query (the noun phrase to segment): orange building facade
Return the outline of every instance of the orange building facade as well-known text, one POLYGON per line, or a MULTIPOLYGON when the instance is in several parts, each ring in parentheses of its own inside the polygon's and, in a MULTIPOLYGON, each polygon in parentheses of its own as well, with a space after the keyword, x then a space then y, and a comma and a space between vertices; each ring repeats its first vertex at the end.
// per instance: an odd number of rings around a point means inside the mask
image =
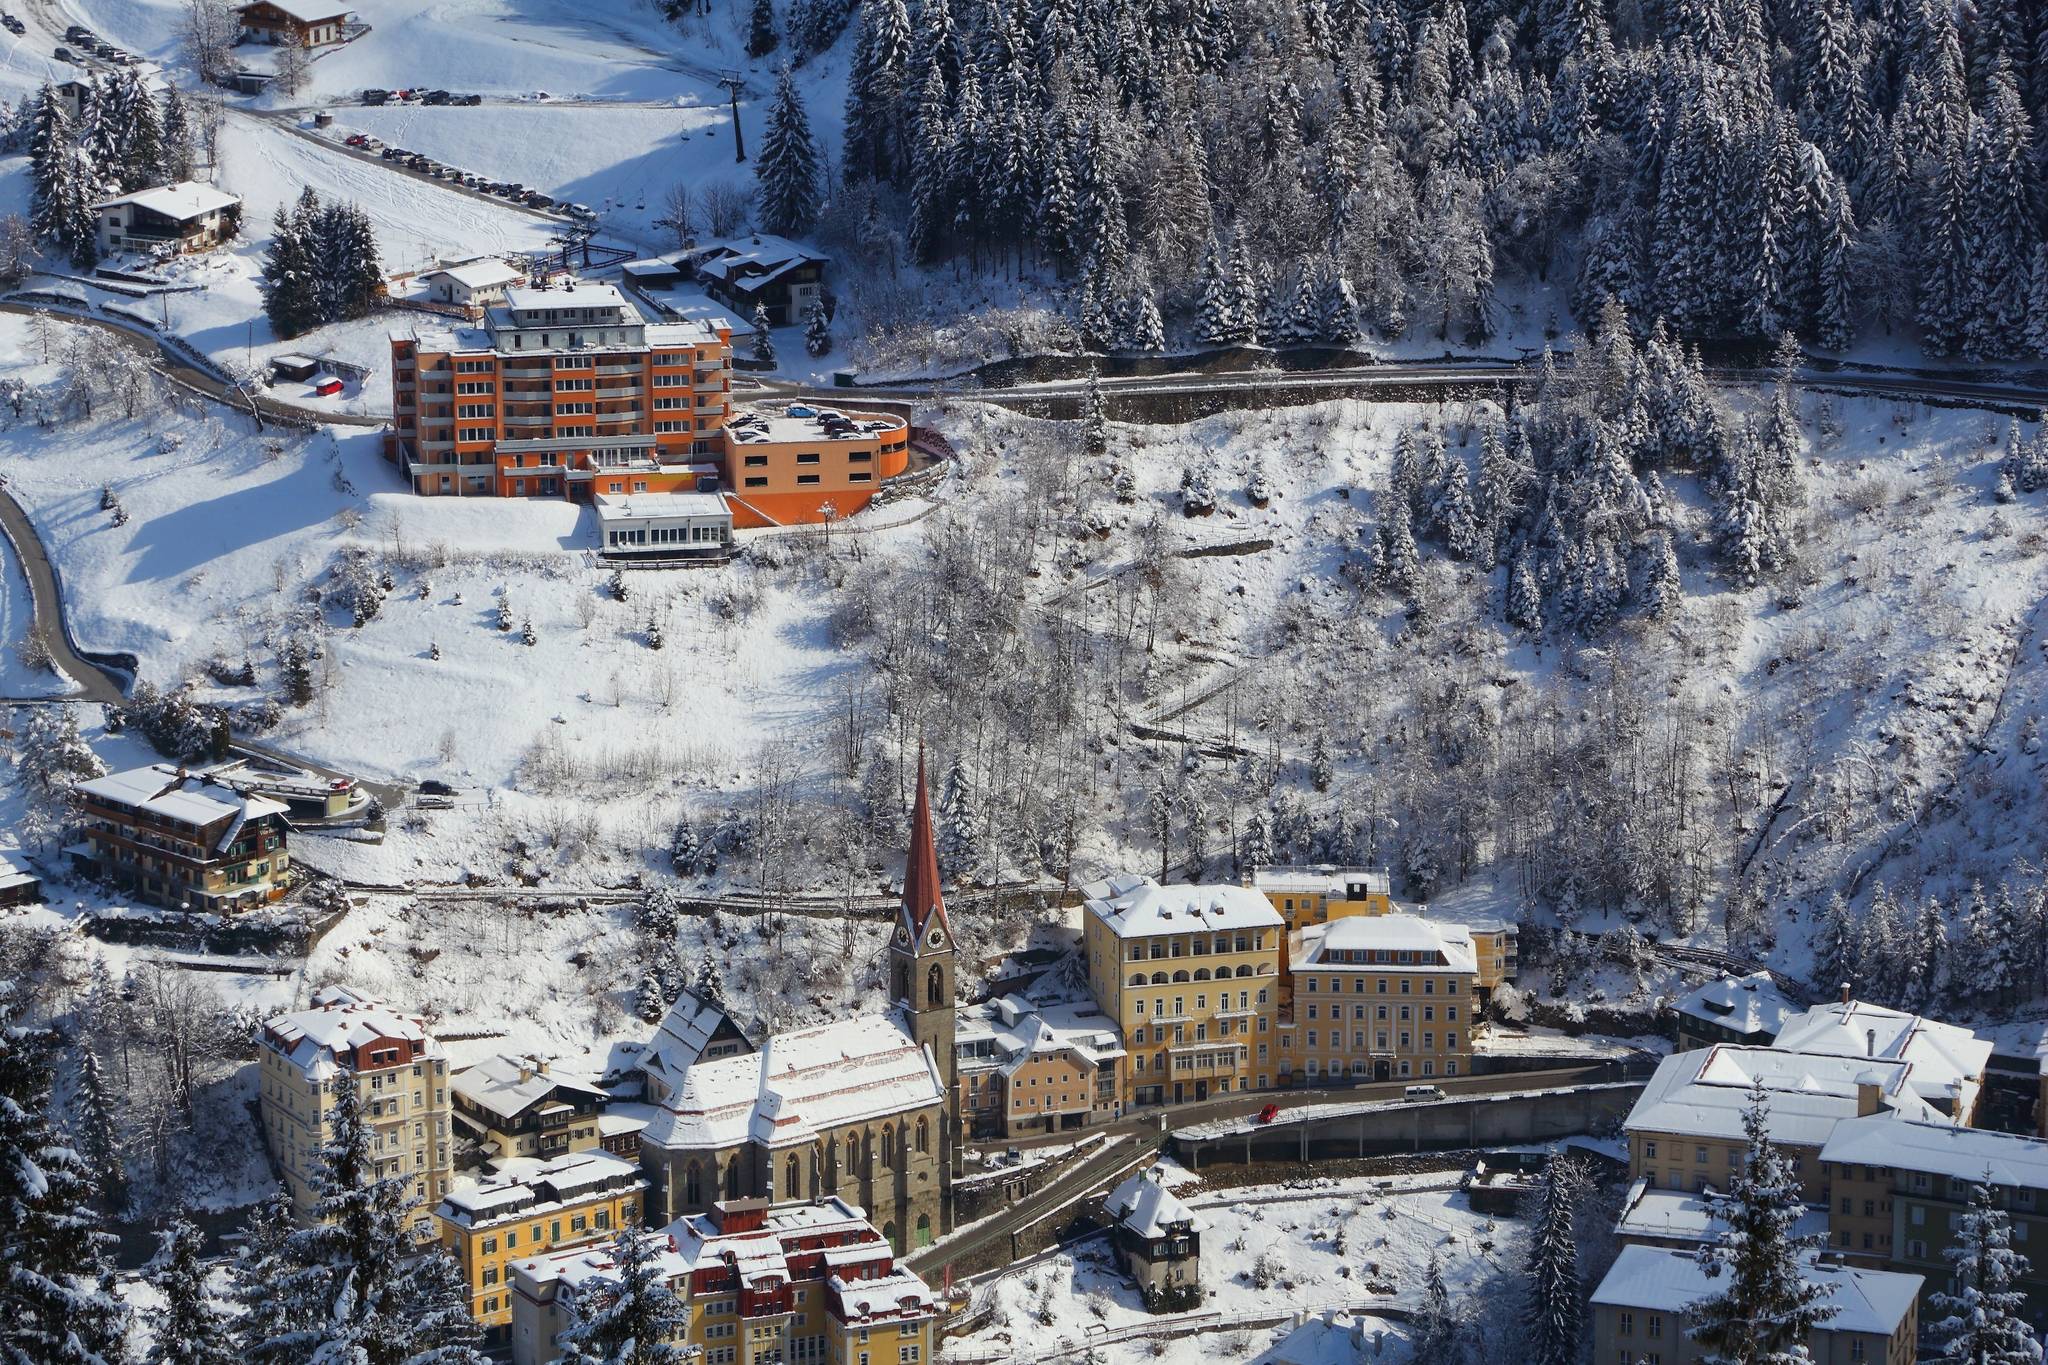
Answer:
POLYGON ((423 325, 392 331, 393 424, 385 450, 419 495, 590 498, 594 496, 726 491, 737 528, 823 521, 864 509, 881 483, 909 467, 909 428, 903 417, 798 404, 734 414, 731 399, 731 327, 726 321, 649 323, 614 285, 574 282, 509 290, 478 327, 423 325))

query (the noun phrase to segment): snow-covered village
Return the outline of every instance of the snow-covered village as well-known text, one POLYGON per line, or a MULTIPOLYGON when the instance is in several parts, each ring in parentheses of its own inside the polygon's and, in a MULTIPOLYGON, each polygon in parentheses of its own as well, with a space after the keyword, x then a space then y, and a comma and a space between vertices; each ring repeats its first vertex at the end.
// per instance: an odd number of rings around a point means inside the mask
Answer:
POLYGON ((2022 0, 0 0, 0 1365, 1910 1365, 2044 1365, 2048 1272, 2048 7, 2022 0))

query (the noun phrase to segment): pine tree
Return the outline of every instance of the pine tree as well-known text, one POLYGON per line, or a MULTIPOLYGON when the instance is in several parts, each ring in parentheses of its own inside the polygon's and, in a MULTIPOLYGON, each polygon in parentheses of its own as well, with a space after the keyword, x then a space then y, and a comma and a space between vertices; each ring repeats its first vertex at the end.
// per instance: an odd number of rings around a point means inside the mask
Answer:
POLYGON ((699 1352, 678 1339, 689 1320, 688 1310, 663 1279, 659 1249, 666 1245, 661 1235, 631 1228, 622 1230, 610 1245, 611 1273, 589 1277, 577 1290, 572 1323, 561 1334, 565 1365, 681 1365, 699 1352))
POLYGON ((1837 891, 1831 898, 1813 942, 1814 971, 1813 984, 1823 999, 1845 985, 1853 987, 1857 974, 1859 950, 1858 927, 1846 899, 1837 891))
POLYGON ((288 213, 281 206, 274 215, 271 245, 266 252, 259 285, 263 295, 265 313, 276 336, 291 339, 320 324, 322 314, 315 248, 304 213, 288 213))
POLYGON ((1414 1321, 1415 1343, 1413 1357, 1416 1365, 1452 1365, 1460 1359, 1458 1345, 1461 1327, 1456 1311, 1452 1305, 1437 1251, 1432 1249, 1425 1273, 1422 1303, 1414 1321))
POLYGON ((1107 452, 1108 446, 1106 404, 1100 383, 1099 371, 1091 364, 1084 396, 1081 416, 1083 449, 1087 454, 1099 456, 1107 452))
POLYGON ((818 217, 819 157, 808 119, 789 67, 786 63, 778 71, 776 91, 767 116, 763 147, 756 165, 759 193, 761 227, 767 232, 785 235, 801 235, 808 232, 818 217))
POLYGON ((163 175, 166 180, 174 182, 192 179, 194 171, 194 138, 191 118, 184 98, 174 82, 166 85, 160 117, 163 152, 163 175))
POLYGON ((0 1360, 45 1365, 116 1365, 120 1358, 127 1311, 103 1284, 109 1235, 98 1232, 91 1173, 82 1157, 63 1141, 50 1122, 52 1073, 59 1040, 52 1029, 27 1026, 20 1021, 21 1001, 11 977, 0 977, 0 1173, 0 1297, 0 1360))
POLYGON ((1534 1197, 1537 1204, 1525 1272, 1525 1323, 1531 1328, 1527 1343, 1531 1365, 1575 1365, 1586 1328, 1574 1219, 1587 1182, 1583 1169, 1570 1156, 1552 1155, 1534 1197))
POLYGON ((1373 579, 1378 586, 1403 598, 1412 600, 1421 587, 1421 564, 1412 530, 1411 519, 1406 499, 1393 497, 1388 499, 1376 536, 1373 561, 1373 579))
POLYGON ((699 965, 694 978, 694 992, 706 1003, 723 1009, 725 1005, 724 982, 711 943, 707 941, 703 949, 699 965))
POLYGON ((1228 266, 1219 243, 1212 234, 1203 256, 1200 269, 1200 289, 1196 335, 1206 346, 1221 347, 1235 344, 1240 332, 1240 325, 1233 298, 1228 266))
POLYGON ((752 354, 754 359, 768 366, 773 366, 776 361, 776 352, 771 325, 765 301, 757 302, 752 319, 752 354))
POLYGON ((937 803, 938 827, 936 833, 941 864, 949 873, 968 882, 980 876, 983 854, 981 817, 963 755, 956 752, 949 763, 937 803))
POLYGON ((78 1151, 109 1208, 119 1209, 126 1199, 126 1173, 121 1148, 121 1137, 98 1056, 93 1047, 89 1043, 81 1045, 78 1151))
POLYGON ((1540 635, 1543 627, 1541 591, 1527 553, 1516 556, 1507 585, 1504 613, 1508 622, 1533 636, 1540 635))
POLYGON ((1701 1246, 1698 1261, 1710 1280, 1725 1283, 1718 1293, 1691 1306, 1690 1334, 1716 1365, 1756 1365, 1797 1359, 1812 1329, 1839 1311, 1823 1301, 1832 1293, 1832 1285, 1807 1279, 1801 1267, 1802 1245, 1792 1229, 1805 1212, 1800 1177, 1769 1135, 1769 1096, 1759 1082, 1751 1087, 1744 1115, 1747 1159, 1729 1174, 1730 1196, 1723 1213, 1724 1227, 1717 1239, 1701 1246))
POLYGON ((1248 871, 1274 864, 1274 851, 1269 821, 1263 806, 1253 810, 1246 821, 1237 870, 1248 871))
POLYGON ((833 347, 833 339, 828 319, 822 299, 814 299, 807 310, 804 339, 806 352, 813 358, 821 358, 830 353, 833 347))
POLYGON ((1674 543, 1669 533, 1659 530, 1652 535, 1646 554, 1646 568, 1642 598, 1645 611, 1652 619, 1665 620, 1675 615, 1682 601, 1680 578, 1674 543))
POLYGON ((749 34, 747 47, 748 55, 757 59, 771 54, 780 43, 780 31, 777 24, 773 0, 753 0, 750 16, 749 34))
POLYGON ((231 1316, 213 1301, 208 1288, 209 1270, 202 1258, 203 1240, 197 1228, 181 1214, 160 1235, 160 1248, 146 1275, 161 1303, 150 1312, 152 1342, 144 1365, 232 1365, 238 1357, 232 1345, 231 1316))
POLYGON ((2024 1320, 2026 1294, 2016 1286, 2027 1275, 2029 1259, 2011 1248, 2010 1216, 1994 1202, 1986 1185, 1972 1184, 1968 1210, 1957 1220, 1953 1242, 1941 1253, 1951 1266, 1950 1289, 1934 1291, 1930 1305, 1944 1316, 1926 1327, 1929 1335, 1941 1342, 1940 1353, 1931 1359, 1943 1365, 2039 1365, 2043 1358, 2042 1344, 2024 1320))
POLYGON ((419 1201, 408 1192, 414 1176, 404 1169, 380 1176, 371 1134, 354 1084, 342 1083, 333 1094, 330 1140, 320 1152, 312 1225, 290 1232, 281 1251, 283 1271, 271 1288, 285 1308, 283 1332, 253 1345, 255 1355, 355 1362, 359 1365, 483 1365, 475 1347, 481 1333, 468 1311, 466 1291, 450 1256, 437 1247, 421 1252, 412 1227, 419 1201))
POLYGON ((842 162, 848 182, 864 177, 893 184, 901 183, 909 168, 910 149, 906 144, 901 118, 911 49, 910 17, 903 0, 859 0, 859 32, 848 74, 842 162))

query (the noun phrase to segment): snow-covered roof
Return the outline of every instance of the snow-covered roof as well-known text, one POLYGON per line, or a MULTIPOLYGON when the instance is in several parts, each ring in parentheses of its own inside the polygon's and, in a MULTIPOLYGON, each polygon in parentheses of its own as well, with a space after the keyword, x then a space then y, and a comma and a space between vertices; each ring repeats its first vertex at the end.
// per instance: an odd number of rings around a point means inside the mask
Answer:
MULTIPOLYGON (((1624 1242, 1653 1239, 1704 1242, 1714 1238, 1725 1225, 1721 1212, 1726 1196, 1718 1193, 1663 1190, 1651 1187, 1647 1180, 1637 1180, 1626 1194, 1621 1214, 1615 1226, 1616 1235, 1624 1242)), ((1829 1228, 1826 1209, 1809 1207, 1793 1226, 1794 1236, 1824 1237, 1829 1228)), ((1891 1127, 1899 1126, 1895 1120, 1886 1120, 1891 1127)))
POLYGON ((309 24, 346 17, 351 11, 350 7, 333 3, 329 0, 252 0, 252 3, 239 6, 237 13, 245 12, 261 3, 279 11, 303 24, 309 24))
POLYGON ((829 1277, 829 1287, 837 1297, 845 1321, 856 1324, 869 1320, 927 1316, 938 1312, 938 1302, 924 1281, 913 1272, 899 1267, 884 1274, 848 1279, 836 1274, 829 1277))
POLYGON ((1156 1166, 1129 1176, 1112 1191, 1105 1202, 1105 1210, 1125 1228, 1139 1236, 1157 1238, 1179 1231, 1203 1231, 1210 1225, 1164 1186, 1162 1169, 1156 1166))
POLYGON ((771 1037, 756 1054, 695 1062, 687 1070, 642 1134, 643 1144, 666 1149, 715 1148, 750 1140, 772 1147, 809 1143, 831 1128, 942 1104, 945 1091, 935 1064, 893 1013, 858 1017, 771 1037))
MULTIPOLYGON (((845 1269, 893 1261, 893 1252, 861 1208, 836 1195, 816 1200, 761 1208, 762 1200, 729 1202, 718 1211, 683 1216, 668 1226, 666 1236, 683 1266, 691 1270, 722 1264, 736 1271, 744 1285, 751 1287, 787 1281, 792 1277, 788 1259, 797 1249, 824 1249, 823 1262, 828 1268, 845 1269), (759 1226, 733 1226, 741 1214, 758 1214, 759 1226)), ((927 1294, 920 1279, 916 1287, 927 1294)))
POLYGON ((503 261, 495 258, 483 258, 472 261, 427 272, 423 278, 445 277, 470 289, 479 289, 510 284, 522 278, 522 272, 503 261))
POLYGON ((1995 1045, 1960 1026, 1930 1020, 1902 1011, 1853 1000, 1816 1006, 1785 1022, 1773 1045, 1782 1051, 1849 1057, 1872 1057, 1912 1062, 1912 1085, 1924 1098, 1944 1100, 1955 1098, 1960 1086, 1966 1098, 1982 1078, 1995 1045))
POLYGON ((423 1019, 394 1012, 382 1000, 343 986, 327 986, 315 995, 312 1008, 279 1015, 265 1022, 264 1041, 313 1079, 326 1079, 341 1065, 341 1058, 359 1047, 382 1040, 410 1041, 418 1046, 420 1055, 430 1058, 444 1055, 438 1042, 428 1033, 423 1019))
POLYGON ((1262 893, 1313 894, 1342 899, 1349 897, 1351 886, 1362 885, 1368 895, 1390 896, 1391 886, 1389 875, 1385 870, 1323 864, 1259 867, 1253 871, 1251 885, 1262 893))
POLYGON ((726 1015, 723 1009, 704 1000, 691 990, 684 989, 663 1015, 653 1038, 637 1059, 636 1065, 656 1078, 671 1091, 681 1084, 684 1074, 699 1060, 726 1015))
POLYGON ((185 181, 149 188, 97 202, 92 206, 97 210, 131 203, 179 222, 189 221, 240 203, 239 197, 204 183, 185 181))
POLYGON ((230 822, 215 842, 215 851, 228 847, 249 820, 288 813, 288 805, 264 796, 241 792, 205 774, 161 763, 105 775, 77 785, 74 791, 112 805, 203 828, 225 819, 230 822))
POLYGON ((718 493, 690 492, 686 493, 598 494, 595 500, 600 523, 623 523, 642 520, 669 518, 729 518, 730 510, 725 495, 718 493))
POLYGON ((0 889, 10 889, 25 885, 39 880, 36 874, 10 856, 0 855, 0 889))
POLYGON ((758 287, 806 264, 829 262, 829 257, 772 234, 756 234, 700 246, 695 253, 698 269, 702 275, 738 283, 749 288, 758 287))
POLYGON ((1910 1085, 1911 1064, 1895 1060, 1790 1053, 1771 1048, 1719 1045, 1664 1057, 1624 1124, 1627 1131, 1740 1140, 1744 1135, 1742 1120, 1751 1084, 1760 1080, 1768 1095, 1770 1137, 1776 1142, 1819 1147, 1841 1120, 1857 1117, 1859 1083, 1876 1082, 1880 1112, 1937 1123, 1946 1121, 1910 1085))
POLYGON ((600 1150, 564 1154, 519 1174, 450 1189, 435 1212, 441 1219, 471 1228, 504 1218, 533 1216, 550 1209, 583 1202, 600 1195, 646 1183, 638 1164, 600 1150))
POLYGON ((1780 989, 1768 971, 1760 971, 1738 978, 1728 975, 1696 987, 1678 998, 1671 1006, 1677 1013, 1715 1023, 1742 1034, 1777 1036, 1798 1008, 1780 989))
POLYGON ((454 1093, 490 1113, 506 1119, 514 1118, 560 1089, 577 1092, 603 1100, 607 1093, 586 1082, 547 1072, 545 1061, 501 1055, 486 1059, 456 1074, 450 1083, 454 1093))
MULTIPOLYGON (((541 1292, 536 1296, 545 1298, 552 1288, 558 1286, 575 1290, 594 1278, 615 1276, 617 1269, 610 1241, 516 1261, 509 1265, 508 1274, 541 1292)), ((690 1271, 690 1265, 676 1250, 672 1239, 664 1233, 649 1231, 640 1239, 650 1252, 651 1269, 661 1282, 672 1284, 690 1271)))
POLYGON ((721 343, 721 331, 729 334, 733 325, 721 315, 698 320, 672 321, 647 325, 645 334, 649 347, 678 346, 706 346, 721 343))
POLYGON ((1090 1066, 1127 1055, 1115 1022, 1087 1001, 1035 1006, 1013 994, 998 1000, 962 1008, 956 1016, 955 1045, 970 1045, 985 1038, 994 1042, 999 1070, 1011 1075, 1030 1059, 1069 1050, 1090 1066))
POLYGON ((590 282, 575 282, 563 287, 521 286, 507 289, 505 299, 506 306, 514 311, 557 309, 624 309, 634 321, 640 317, 615 285, 590 282))
POLYGON ((727 424, 729 439, 742 444, 805 442, 866 442, 881 432, 903 430, 904 420, 887 413, 848 412, 835 408, 798 404, 781 411, 761 408, 744 408, 727 424))
POLYGON ((1823 1161, 1891 1167, 2013 1187, 2048 1190, 2048 1140, 1944 1123, 1853 1120, 1838 1124, 1820 1153, 1823 1161))
MULTIPOLYGON (((1693 1251, 1641 1246, 1625 1246, 1591 1298, 1594 1305, 1678 1314, 1725 1289, 1726 1280, 1709 1278, 1693 1251)), ((1838 1311, 1821 1326, 1823 1331, 1890 1336, 1913 1308, 1923 1281, 1921 1276, 1840 1265, 1811 1255, 1801 1258, 1802 1278, 1829 1287, 1826 1303, 1838 1311)))
POLYGON ((1252 888, 1230 885, 1160 885, 1147 876, 1126 874, 1087 884, 1082 889, 1087 912, 1101 919, 1118 937, 1244 929, 1282 928, 1285 922, 1266 897, 1252 888))
POLYGON ((1382 915, 1354 915, 1306 927, 1296 933, 1289 960, 1293 970, 1341 968, 1383 970, 1392 964, 1407 969, 1475 973, 1478 964, 1472 938, 1464 926, 1402 913, 1382 915), (1405 952, 1425 955, 1429 960, 1404 963, 1352 962, 1332 955, 1357 952, 1405 952))

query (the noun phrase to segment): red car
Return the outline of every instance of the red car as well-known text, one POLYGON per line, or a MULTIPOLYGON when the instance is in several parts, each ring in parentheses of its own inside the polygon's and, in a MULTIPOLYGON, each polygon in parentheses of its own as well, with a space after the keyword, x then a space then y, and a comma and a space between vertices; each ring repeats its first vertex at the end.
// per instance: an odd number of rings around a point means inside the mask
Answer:
POLYGON ((1280 1107, 1275 1103, 1269 1103, 1258 1112, 1256 1119, 1259 1124, 1269 1124, 1275 1121, 1280 1111, 1280 1107))
POLYGON ((360 147, 365 145, 368 139, 366 134, 351 134, 345 141, 345 145, 353 147, 360 147))

